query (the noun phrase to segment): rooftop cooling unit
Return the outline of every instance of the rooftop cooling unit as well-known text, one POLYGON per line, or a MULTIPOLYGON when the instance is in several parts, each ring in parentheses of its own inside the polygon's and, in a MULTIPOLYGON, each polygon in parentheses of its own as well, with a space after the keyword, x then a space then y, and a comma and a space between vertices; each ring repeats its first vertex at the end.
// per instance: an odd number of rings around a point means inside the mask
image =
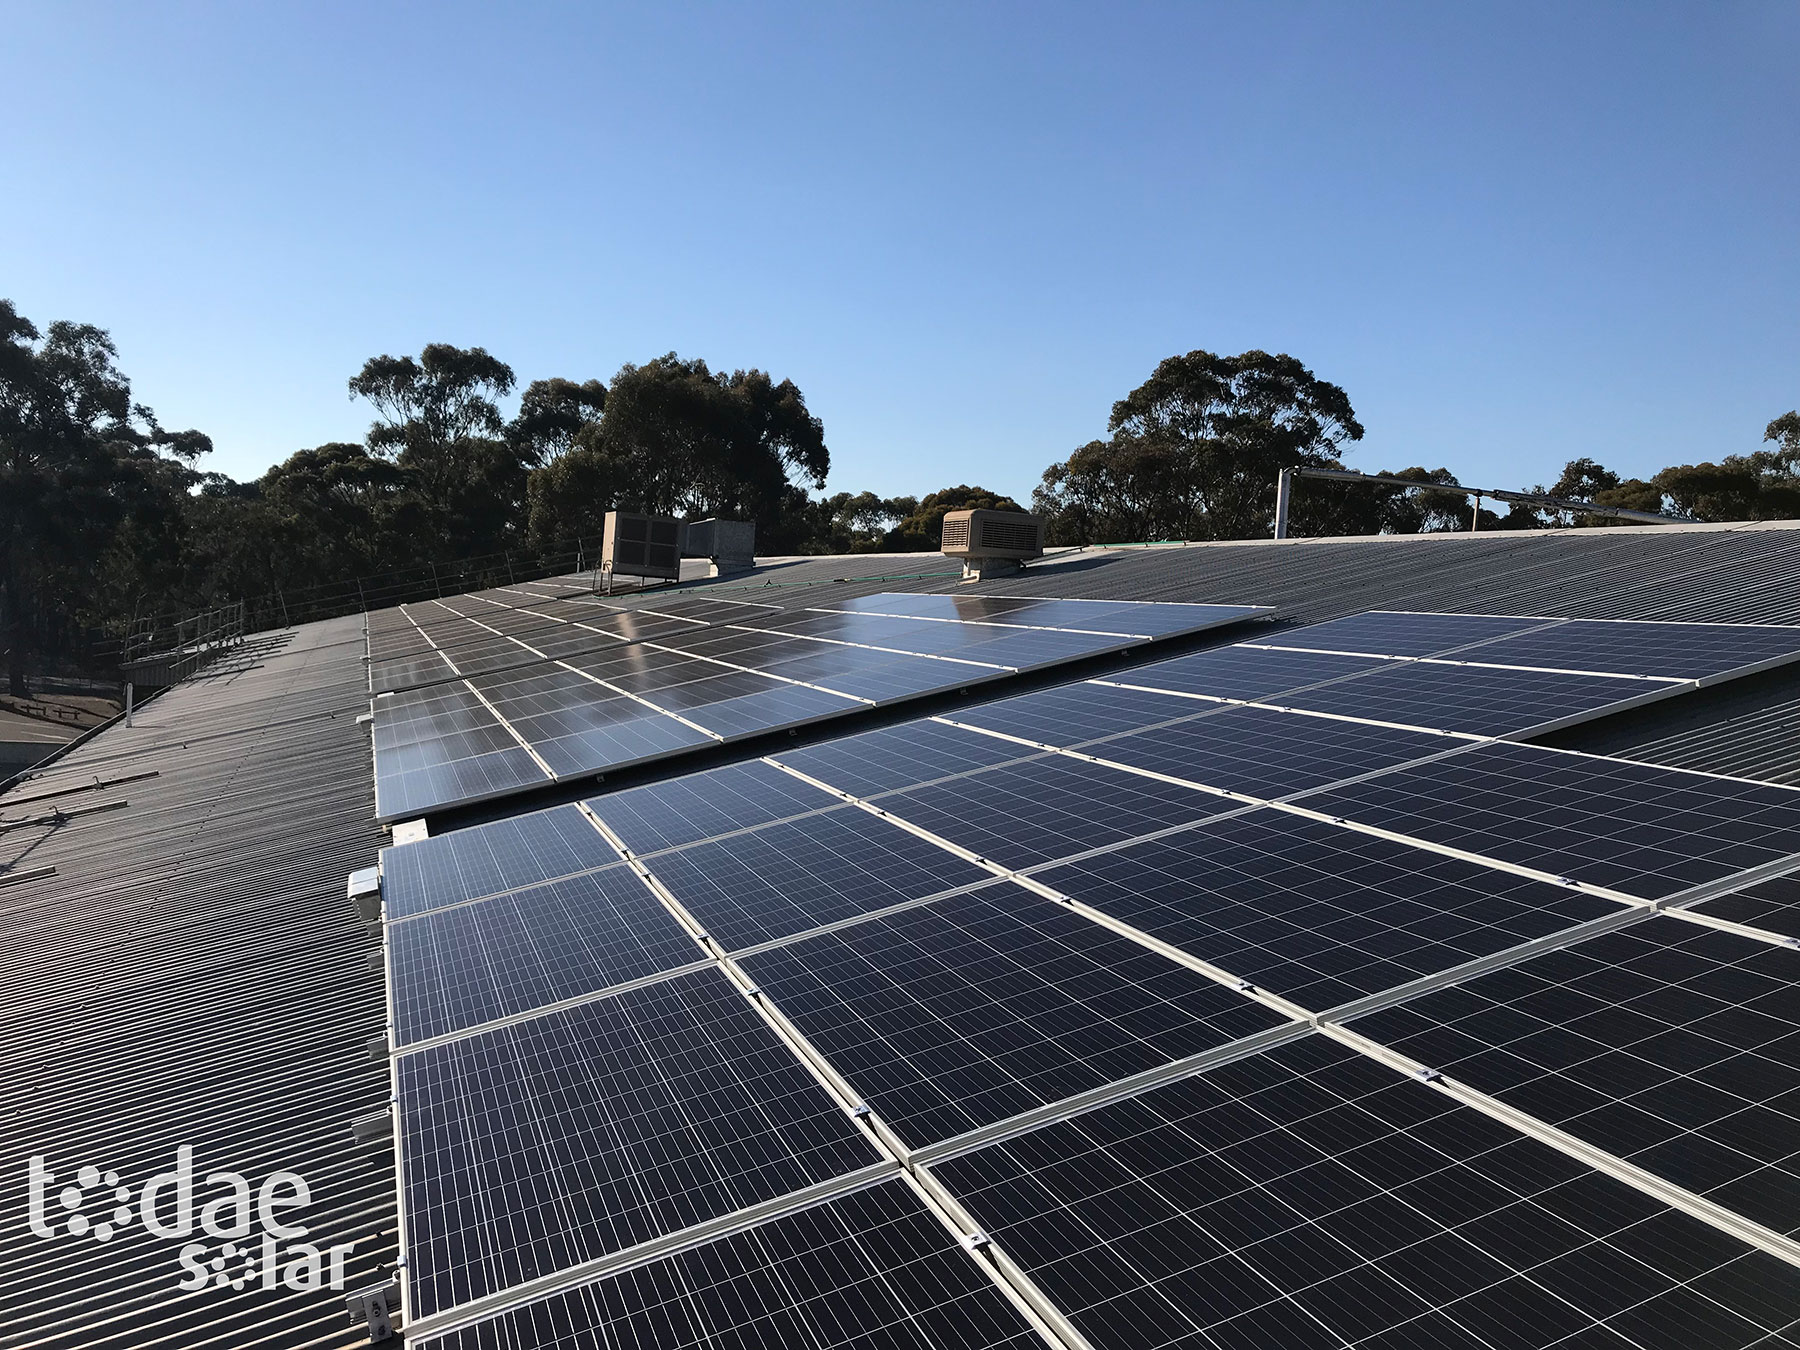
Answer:
POLYGON ((621 511, 606 513, 600 568, 603 573, 679 581, 682 548, 682 524, 674 519, 621 511))
POLYGON ((709 558, 712 564, 712 576, 747 570, 754 566, 755 522, 708 518, 689 522, 685 526, 684 556, 709 558))
POLYGON ((1027 513, 980 509, 948 512, 943 519, 942 553, 963 560, 965 581, 1018 570, 1023 561, 1043 556, 1043 525, 1039 519, 1027 513))

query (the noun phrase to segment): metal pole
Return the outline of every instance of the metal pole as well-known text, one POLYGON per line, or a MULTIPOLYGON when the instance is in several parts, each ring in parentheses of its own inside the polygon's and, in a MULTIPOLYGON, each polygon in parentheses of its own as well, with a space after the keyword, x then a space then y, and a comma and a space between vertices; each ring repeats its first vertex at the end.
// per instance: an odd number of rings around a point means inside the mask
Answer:
POLYGON ((1471 533, 1479 531, 1479 517, 1481 508, 1482 496, 1479 492, 1474 495, 1474 502, 1472 516, 1471 533))
POLYGON ((1287 468, 1281 470, 1278 477, 1273 539, 1282 540, 1288 538, 1288 528, 1290 501, 1293 478, 1293 469, 1287 468))
POLYGON ((125 724, 128 728, 132 726, 134 685, 132 681, 127 681, 125 687, 125 724))

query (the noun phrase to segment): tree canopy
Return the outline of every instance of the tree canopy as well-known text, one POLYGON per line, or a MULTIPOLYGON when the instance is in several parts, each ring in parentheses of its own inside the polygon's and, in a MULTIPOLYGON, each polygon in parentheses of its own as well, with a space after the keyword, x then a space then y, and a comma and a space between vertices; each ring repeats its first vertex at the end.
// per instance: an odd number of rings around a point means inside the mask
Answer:
POLYGON ((1281 470, 1294 466, 1331 467, 1342 444, 1362 438, 1363 430, 1343 389, 1318 378, 1293 357, 1252 350, 1233 357, 1195 351, 1161 361, 1149 379, 1113 406, 1106 439, 1090 442, 1047 470, 1033 496, 1034 508, 1047 517, 1047 534, 1056 543, 1117 540, 1246 538, 1268 533, 1274 510, 1275 482, 1281 470))
POLYGON ((210 442, 199 432, 165 432, 147 407, 132 400, 129 382, 117 367, 117 352, 108 334, 94 326, 57 321, 42 333, 8 301, 0 300, 0 641, 5 644, 10 692, 25 695, 28 652, 34 643, 33 627, 46 628, 70 599, 125 604, 118 587, 138 574, 139 568, 108 568, 107 559, 122 539, 137 535, 147 551, 176 544, 168 514, 158 508, 193 482, 192 462, 210 449, 210 442))
MULTIPOLYGON (((187 613, 237 598, 260 598, 264 616, 286 615, 289 597, 324 591, 354 603, 364 580, 416 568, 448 587, 508 573, 513 558, 574 566, 579 546, 598 542, 605 511, 618 507, 678 516, 753 519, 761 554, 935 551, 947 511, 972 507, 1019 509, 1010 496, 966 482, 918 496, 823 490, 832 464, 823 426, 794 382, 756 369, 725 371, 674 353, 622 367, 611 381, 550 377, 526 383, 510 419, 504 410, 519 384, 512 367, 483 348, 431 343, 416 356, 373 356, 347 384, 375 413, 365 441, 303 448, 244 483, 199 468, 212 443, 200 431, 167 431, 133 393, 110 337, 96 326, 58 321, 42 330, 0 300, 0 633, 11 690, 23 693, 30 670, 83 633, 122 627, 133 615, 187 613)), ((1287 355, 1192 352, 1167 359, 1111 409, 1107 434, 1051 465, 1031 498, 1053 544, 1245 538, 1270 533, 1277 473, 1294 465, 1329 467, 1364 433, 1346 394, 1287 355)), ((1589 456, 1571 461, 1549 491, 1558 496, 1712 520, 1800 517, 1800 410, 1769 422, 1763 448, 1626 479, 1589 456)), ((1395 474, 1418 485, 1307 482, 1294 496, 1290 521, 1297 535, 1410 533, 1471 528, 1471 506, 1449 469, 1412 466, 1395 474)), ((1504 515, 1482 509, 1482 530, 1622 523, 1607 517, 1514 504, 1504 515)))
POLYGON ((822 489, 831 464, 822 423, 808 411, 802 392, 790 379, 778 382, 761 370, 712 371, 705 361, 668 354, 643 365, 624 365, 606 390, 598 419, 586 421, 575 435, 573 448, 542 470, 531 485, 530 536, 538 545, 550 545, 576 534, 595 535, 605 511, 618 508, 685 517, 723 517, 755 521, 759 548, 772 553, 797 549, 807 536, 807 488, 822 489))

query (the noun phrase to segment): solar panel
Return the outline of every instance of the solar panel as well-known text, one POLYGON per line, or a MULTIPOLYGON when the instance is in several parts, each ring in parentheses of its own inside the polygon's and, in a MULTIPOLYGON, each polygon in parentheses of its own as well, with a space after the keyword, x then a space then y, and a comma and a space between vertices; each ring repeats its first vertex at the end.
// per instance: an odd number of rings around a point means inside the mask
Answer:
POLYGON ((1800 790, 1511 743, 1484 743, 1437 762, 1402 769, 1302 799, 1306 808, 1655 900, 1800 852, 1800 790))
POLYGON ((1005 883, 868 921, 744 958, 744 968, 811 1042, 911 1146, 928 1144, 1280 1024, 1280 1015, 1090 921, 1005 883))
MULTIPOLYGON (((460 805, 552 779, 576 777, 866 709, 869 705, 959 688, 986 679, 1128 647, 1149 637, 851 613, 742 608, 691 598, 666 601, 664 612, 591 609, 578 644, 561 634, 556 647, 570 659, 541 660, 546 650, 450 612, 435 626, 466 678, 377 700, 374 709, 379 819, 460 805), (659 637, 695 648, 663 647, 659 637)), ((1147 605, 1129 610, 1147 636, 1196 631, 1264 612, 1254 607, 1147 605)))
POLYGON ((592 798, 589 805, 635 854, 645 854, 839 804, 839 799, 767 763, 749 761, 592 798))
POLYGON ((1693 911, 1777 933, 1789 937, 1800 938, 1800 875, 1789 874, 1765 880, 1731 893, 1690 906, 1693 911))
POLYGON ((1080 684, 1053 688, 964 708, 946 716, 949 720, 1046 745, 1068 747, 1216 711, 1212 708, 1160 694, 1099 684, 1080 684))
POLYGON ((721 841, 699 843, 654 857, 648 864, 653 874, 715 939, 729 950, 741 949, 896 904, 988 880, 993 874, 852 805, 768 826, 721 841))
POLYGON ((1376 657, 1348 656, 1240 645, 1232 645, 1139 666, 1109 677, 1110 682, 1230 699, 1265 700, 1284 691, 1380 669, 1387 663, 1376 657))
POLYGON ((1441 753, 1457 745, 1436 733, 1407 731, 1249 707, 1231 707, 1153 730, 1083 746, 1084 752, 1105 760, 1264 799, 1280 798, 1362 773, 1441 753))
POLYGON ((1800 955, 1789 950, 1669 918, 1658 917, 1357 1020, 1356 1031, 1781 1233, 1800 1233, 1800 955))
POLYGON ((1587 894, 1282 813, 1259 809, 1033 874, 1044 884, 1317 1013, 1619 911, 1619 905, 1587 894))
POLYGON ((1679 687, 1633 679, 1468 666, 1437 665, 1413 662, 1385 668, 1318 688, 1282 695, 1275 700, 1283 705, 1350 716, 1491 736, 1506 736, 1578 721, 1622 702, 1664 695, 1679 687))
POLYGON ((1785 1264, 1348 1050, 1313 1037, 941 1164, 933 1169, 985 1228, 1096 1345, 1462 1347, 1580 1345, 1766 1346, 1800 1315, 1800 1283, 1785 1264))
POLYGON ((878 1162, 880 1158, 807 1071, 718 970, 704 970, 405 1055, 397 1061, 402 1182, 407 1220, 409 1311, 418 1318, 878 1162))
POLYGON ((381 859, 383 904, 388 918, 395 919, 618 862, 617 854, 574 805, 565 805, 382 850, 381 859))
POLYGON ((1017 870, 1217 814, 1230 805, 1194 790, 1062 756, 1041 754, 1036 757, 875 798, 875 804, 898 817, 1007 868, 1017 870))
POLYGON ((1556 621, 1542 618, 1374 611, 1300 628, 1283 630, 1265 640, 1279 646, 1364 653, 1375 655, 1425 657, 1539 627, 1556 621))
POLYGON ((1800 627, 1573 620, 1545 629, 1492 642, 1466 654, 1469 659, 1525 665, 1607 671, 1688 679, 1702 679, 1800 659, 1800 627))
MULTIPOLYGON (((671 1233, 676 1251, 480 1322, 444 1345, 857 1343, 937 1335, 1014 1338, 1013 1307, 948 1234, 968 1219, 925 1216, 924 1245, 870 1235, 925 1213, 773 1025, 793 1027, 961 1199, 972 1216, 1098 1344, 1652 1344, 1769 1344, 1800 1315, 1792 1272, 1705 1223, 1400 1074, 1261 1002, 1272 993, 1379 1039, 1573 1135, 1786 1232, 1796 1228, 1800 1045, 1792 952, 1506 870, 1523 866, 1653 899, 1800 860, 1800 795, 1789 789, 1371 722, 1497 733, 1608 708, 1656 682, 1286 651, 1241 644, 1128 672, 1163 693, 1093 682, 1034 693, 599 797, 587 803, 652 873, 647 885, 573 806, 391 850, 383 860, 412 1322, 446 1312, 671 1233), (708 965, 660 892, 737 958, 708 965), (1178 697, 1217 689, 1315 709, 1289 712, 1178 697), (1231 988, 1164 954, 1172 945, 1246 983, 1231 988), (873 803, 889 820, 806 784, 779 764, 873 803), (1020 868, 1085 911, 995 877, 1020 868), (841 1213, 792 1247, 761 1242, 841 1213), (1054 754, 953 722, 1078 751, 1054 754), (1235 804, 1220 790, 1321 815, 1235 804)), ((702 654, 880 681, 929 665, 982 675, 998 669, 840 644, 935 630, 918 645, 1017 665, 1109 633, 1070 627, 1152 615, 1107 601, 1061 609, 1023 597, 937 596, 897 618, 873 604, 808 615, 677 595, 607 620, 680 626, 670 650, 641 643, 582 654, 574 663, 665 711, 550 666, 474 677, 510 727, 582 764, 580 738, 681 716, 731 736, 793 722, 819 692, 700 660, 702 654)), ((1453 644, 1458 661, 1556 621, 1414 614, 1340 626, 1331 643, 1453 644)), ((491 733, 456 683, 403 693, 377 741, 400 763, 433 767, 430 732, 491 733)), ((1777 878, 1703 904, 1780 921, 1796 890, 1777 878)))
POLYGON ((631 868, 620 864, 390 924, 387 931, 395 1045, 404 1046, 693 964, 704 954, 631 868))
POLYGON ((496 1316, 475 1326, 418 1343, 422 1350, 620 1350, 724 1350, 728 1348, 889 1346, 894 1350, 1026 1350, 1043 1344, 994 1283, 964 1254, 938 1221, 901 1185, 890 1181, 496 1316))
POLYGON ((920 719, 897 726, 848 736, 804 748, 778 751, 779 761, 853 795, 865 797, 938 779, 965 770, 1014 761, 1042 753, 931 719, 920 719))

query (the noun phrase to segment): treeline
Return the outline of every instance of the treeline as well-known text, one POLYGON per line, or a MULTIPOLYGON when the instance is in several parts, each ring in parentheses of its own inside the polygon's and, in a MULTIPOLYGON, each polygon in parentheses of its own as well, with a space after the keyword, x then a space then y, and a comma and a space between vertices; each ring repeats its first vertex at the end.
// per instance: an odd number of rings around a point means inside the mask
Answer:
MULTIPOLYGON (((824 491, 831 464, 823 427, 794 383, 757 370, 719 371, 672 353, 599 379, 540 378, 520 390, 513 368, 483 349, 431 344, 417 357, 375 356, 347 384, 374 415, 365 440, 304 448, 247 483, 204 469, 211 442, 200 430, 168 431, 132 393, 108 334, 93 326, 57 321, 42 330, 0 300, 0 630, 12 692, 23 693, 30 668, 75 660, 85 639, 150 614, 179 614, 253 596, 281 600, 312 594, 354 595, 362 579, 409 569, 447 569, 477 555, 522 567, 559 564, 598 543, 604 512, 617 507, 685 517, 753 519, 760 555, 934 551, 947 510, 1018 504, 978 486, 956 485, 919 497, 824 491)), ((1341 466, 1340 454, 1364 434, 1346 394, 1286 355, 1193 353, 1168 359, 1112 410, 1107 435, 1047 468, 1032 500, 1054 544, 1268 536, 1277 474, 1286 465, 1341 466)), ((1800 413, 1770 424, 1771 449, 1623 481, 1590 459, 1570 463, 1554 493, 1713 520, 1800 516, 1800 413)), ((1295 496, 1293 532, 1313 535, 1465 529, 1472 523, 1466 498, 1431 488, 1454 480, 1446 469, 1413 468, 1421 489, 1307 482, 1295 496)), ((1535 528, 1584 522, 1515 506, 1505 517, 1483 512, 1481 528, 1535 528)))

